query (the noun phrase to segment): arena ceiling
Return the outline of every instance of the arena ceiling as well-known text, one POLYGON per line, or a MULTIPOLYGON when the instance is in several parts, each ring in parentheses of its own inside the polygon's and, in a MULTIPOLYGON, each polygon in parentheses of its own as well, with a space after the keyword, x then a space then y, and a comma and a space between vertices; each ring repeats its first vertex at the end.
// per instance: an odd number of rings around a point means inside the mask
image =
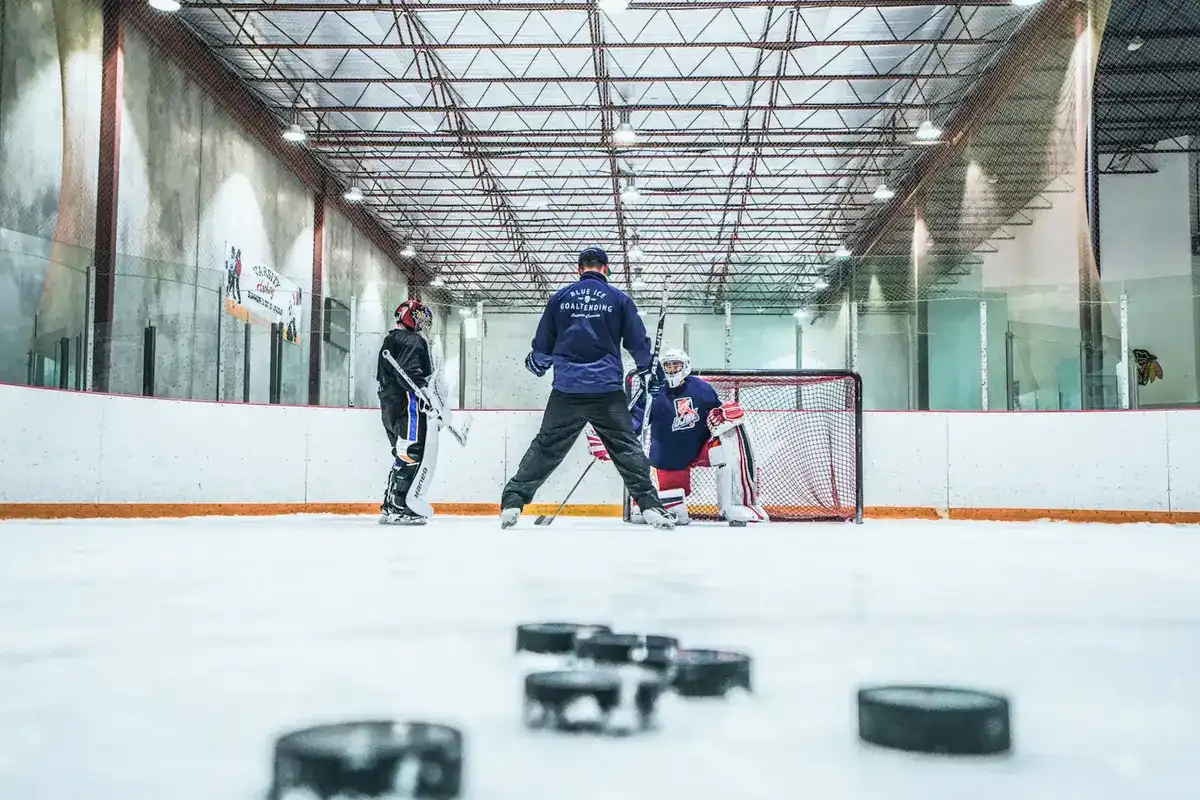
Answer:
MULTIPOLYGON (((933 240, 931 291, 1058 175, 1060 144, 1047 131, 1062 127, 1063 87, 1074 51, 1076 4, 1068 0, 1015 5, 1007 0, 631 0, 537 0, 277 0, 186 1, 180 18, 285 124, 300 124, 308 147, 349 186, 361 189, 364 207, 439 276, 436 284, 451 300, 517 307, 541 305, 548 291, 572 279, 576 251, 595 242, 608 249, 618 280, 639 292, 655 293, 668 277, 675 307, 789 308, 834 297, 852 276, 872 274, 891 292, 911 290, 912 209, 919 196, 933 240), (963 180, 973 165, 984 164, 994 197, 962 217, 963 180), (927 121, 944 131, 934 142, 921 141, 916 132, 927 121), (895 192, 890 200, 875 197, 881 183, 895 192)), ((1176 4, 1181 0, 1117 0, 1117 5, 1176 4)))

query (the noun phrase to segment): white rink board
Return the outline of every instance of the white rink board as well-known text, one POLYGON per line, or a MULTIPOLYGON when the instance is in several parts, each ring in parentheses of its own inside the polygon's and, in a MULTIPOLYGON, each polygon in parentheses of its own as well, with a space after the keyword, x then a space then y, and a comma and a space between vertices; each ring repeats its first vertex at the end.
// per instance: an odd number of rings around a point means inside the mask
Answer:
MULTIPOLYGON (((0 503, 278 503, 373 504, 379 501, 390 460, 378 410, 264 406, 151 399, 0 386, 0 503)), ((867 412, 864 416, 864 483, 866 508, 1131 510, 1135 511, 1200 511, 1200 412, 1155 410, 1133 412, 1055 413, 867 412)), ((443 434, 433 500, 439 503, 495 504, 541 423, 540 410, 472 410, 474 420, 467 448, 443 434)), ((572 505, 620 505, 622 484, 611 462, 593 466, 571 501, 572 505)), ((559 502, 589 463, 583 436, 535 499, 546 504, 559 502)))
MULTIPOLYGON (((540 411, 519 411, 491 412, 504 415, 506 422, 505 458, 504 483, 514 475, 524 454, 538 431, 542 416, 540 411)), ((622 502, 622 484, 619 476, 611 461, 593 465, 569 501, 574 505, 595 504, 618 504, 622 502)), ((560 466, 545 483, 535 499, 539 502, 560 502, 586 469, 591 458, 588 452, 585 436, 581 434, 560 466)), ((488 500, 499 503, 499 490, 488 500)))
POLYGON ((84 403, 97 398, 104 404, 98 503, 287 503, 304 494, 306 466, 305 408, 251 405, 239 406, 112 396, 103 398, 77 394, 76 399, 84 403))
POLYGON ((949 442, 949 506, 953 508, 1063 508, 1167 511, 1167 433, 1165 412, 1130 412, 993 414, 980 412, 948 414, 949 442))
POLYGON ((107 398, 101 397, 86 398, 71 392, 46 391, 0 385, 0 502, 96 502, 101 472, 101 435, 107 398))
POLYGON ((1200 509, 1200 413, 1188 410, 1164 412, 1167 422, 1169 457, 1169 494, 1172 511, 1177 511, 1200 509))
POLYGON ((905 412, 865 412, 863 429, 864 448, 863 461, 865 505, 877 507, 927 507, 945 509, 948 502, 947 445, 947 429, 949 414, 905 412))

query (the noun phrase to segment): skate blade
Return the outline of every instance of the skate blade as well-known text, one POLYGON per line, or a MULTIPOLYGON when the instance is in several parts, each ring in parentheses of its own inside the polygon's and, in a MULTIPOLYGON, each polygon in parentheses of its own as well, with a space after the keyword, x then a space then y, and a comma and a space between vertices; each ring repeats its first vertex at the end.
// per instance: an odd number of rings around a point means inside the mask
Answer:
POLYGON ((391 518, 385 517, 381 517, 379 521, 379 525, 394 526, 424 526, 428 521, 422 517, 411 518, 405 517, 395 517, 391 518))

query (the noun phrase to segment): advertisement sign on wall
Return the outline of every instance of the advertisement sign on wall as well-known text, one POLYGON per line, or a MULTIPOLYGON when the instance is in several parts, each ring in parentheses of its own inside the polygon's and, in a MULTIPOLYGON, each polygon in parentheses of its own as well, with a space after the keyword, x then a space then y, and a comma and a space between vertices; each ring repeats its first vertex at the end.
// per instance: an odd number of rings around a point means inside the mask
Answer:
POLYGON ((224 306, 227 313, 248 323, 262 325, 281 324, 283 328, 283 339, 294 344, 299 344, 299 325, 303 300, 303 292, 300 286, 268 266, 248 263, 244 261, 241 249, 235 245, 228 245, 226 249, 225 264, 226 277, 224 306))

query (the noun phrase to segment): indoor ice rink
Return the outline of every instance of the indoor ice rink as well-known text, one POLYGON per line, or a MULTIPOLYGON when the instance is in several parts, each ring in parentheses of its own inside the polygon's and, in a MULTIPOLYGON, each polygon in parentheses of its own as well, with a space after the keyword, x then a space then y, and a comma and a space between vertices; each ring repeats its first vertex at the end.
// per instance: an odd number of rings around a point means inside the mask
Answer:
POLYGON ((790 794, 848 798, 1193 798, 1191 724, 1200 704, 1194 673, 1200 593, 1194 574, 1200 546, 1195 527, 882 521, 856 526, 784 524, 750 534, 713 526, 654 536, 615 522, 572 519, 500 535, 494 519, 439 519, 418 534, 381 527, 368 517, 300 516, 288 519, 35 521, 6 523, 0 543, 0 619, 3 625, 0 783, 9 797, 179 798, 261 798, 268 782, 272 741, 283 730, 332 719, 423 718, 460 726, 467 736, 467 797, 529 798, 562 792, 586 800, 729 796, 767 800, 790 794), (581 619, 679 637, 685 644, 747 651, 755 657, 754 694, 724 700, 664 698, 655 733, 615 740, 527 731, 521 724, 521 660, 513 651, 513 626, 522 620, 581 619), (856 740, 855 687, 875 682, 933 682, 1001 690, 1013 698, 1014 751, 1001 759, 941 759, 872 748, 856 740))
POLYGON ((1196 797, 1192 715, 1200 713, 1200 412, 1200 10, 1181 0, 9 0, 0 3, 0 800, 533 800, 820 797, 824 800, 1191 800, 1196 797), (500 517, 568 417, 593 426, 555 440, 570 451, 508 529, 500 517), (629 393, 653 392, 649 431, 596 450, 596 425, 625 426, 629 393), (686 526, 639 525, 617 463, 665 504, 686 526), (743 511, 770 521, 729 525, 743 511))

